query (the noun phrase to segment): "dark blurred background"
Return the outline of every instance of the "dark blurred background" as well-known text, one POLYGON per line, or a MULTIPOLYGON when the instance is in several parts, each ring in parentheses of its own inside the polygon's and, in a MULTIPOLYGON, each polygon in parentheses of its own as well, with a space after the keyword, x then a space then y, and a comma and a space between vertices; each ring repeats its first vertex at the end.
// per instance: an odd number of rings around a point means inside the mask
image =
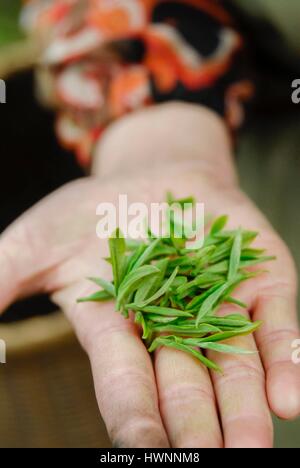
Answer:
MULTIPOLYGON (((83 172, 76 162, 74 156, 61 148, 54 134, 54 114, 45 108, 39 105, 34 93, 34 72, 28 69, 6 79, 7 105, 0 105, 0 152, 1 160, 0 183, 1 202, 0 211, 0 232, 4 230, 10 223, 42 198, 68 181, 82 176, 83 172)), ((18 19, 20 4, 20 0, 0 0, 0 62, 1 60, 1 47, 4 52, 4 47, 23 39, 22 33, 18 27, 18 19)), ((12 307, 7 314, 0 318, 0 322, 9 322, 40 314, 47 314, 56 309, 45 296, 27 300, 12 307)))

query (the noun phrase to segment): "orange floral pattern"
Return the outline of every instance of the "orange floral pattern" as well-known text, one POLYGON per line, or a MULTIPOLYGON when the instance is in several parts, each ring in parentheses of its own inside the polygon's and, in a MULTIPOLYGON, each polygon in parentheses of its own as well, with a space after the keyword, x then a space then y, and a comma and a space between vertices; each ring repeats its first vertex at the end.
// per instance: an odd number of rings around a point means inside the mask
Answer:
POLYGON ((244 77, 240 70, 240 59, 243 49, 243 41, 226 10, 216 0, 27 0, 23 10, 22 25, 30 34, 34 34, 46 43, 41 64, 48 76, 47 82, 51 84, 51 91, 47 90, 48 101, 58 109, 57 133, 62 144, 75 151, 81 164, 88 165, 96 141, 110 122, 125 114, 151 104, 172 100, 193 102, 208 106, 223 115, 232 129, 242 124, 244 111, 242 103, 250 99, 253 93, 253 87, 250 81, 244 77))

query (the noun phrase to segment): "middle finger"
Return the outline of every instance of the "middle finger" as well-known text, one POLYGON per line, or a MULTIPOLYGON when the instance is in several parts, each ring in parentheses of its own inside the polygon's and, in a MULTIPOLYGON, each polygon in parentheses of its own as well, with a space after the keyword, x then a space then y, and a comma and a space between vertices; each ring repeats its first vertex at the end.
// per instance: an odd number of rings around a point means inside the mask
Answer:
POLYGON ((175 349, 162 347, 155 353, 155 367, 159 397, 160 410, 169 438, 172 447, 179 448, 220 448, 223 444, 213 389, 208 371, 193 357, 175 349))
MULTIPOLYGON (((273 427, 266 395, 265 380, 265 374, 258 353, 253 355, 227 355, 214 352, 207 352, 208 357, 218 364, 223 370, 223 374, 212 373, 212 379, 217 399, 222 423, 224 436, 225 448, 270 448, 273 444, 273 427)), ((256 352, 257 350, 254 338, 251 335, 246 337, 239 337, 225 342, 229 344, 256 352)))

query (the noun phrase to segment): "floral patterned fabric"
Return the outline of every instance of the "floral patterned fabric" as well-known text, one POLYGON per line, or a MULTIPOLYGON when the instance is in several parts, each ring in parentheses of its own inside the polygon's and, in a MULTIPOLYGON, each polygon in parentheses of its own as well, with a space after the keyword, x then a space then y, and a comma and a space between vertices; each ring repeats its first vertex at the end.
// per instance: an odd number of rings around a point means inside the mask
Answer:
POLYGON ((243 54, 243 39, 234 27, 233 20, 219 2, 212 0, 30 0, 25 2, 21 21, 24 28, 45 44, 38 73, 41 93, 47 102, 58 109, 57 132, 62 145, 75 151, 81 165, 89 165, 94 145, 108 124, 119 117, 148 105, 173 100, 178 100, 205 105, 224 116, 230 128, 235 129, 241 125, 244 115, 243 102, 249 100, 253 92, 251 81, 245 77, 240 65, 243 54))

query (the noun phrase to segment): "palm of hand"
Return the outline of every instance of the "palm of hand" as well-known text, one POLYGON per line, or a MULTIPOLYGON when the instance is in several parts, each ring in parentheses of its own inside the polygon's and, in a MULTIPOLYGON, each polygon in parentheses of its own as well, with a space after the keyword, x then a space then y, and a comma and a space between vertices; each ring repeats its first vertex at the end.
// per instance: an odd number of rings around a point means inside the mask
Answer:
POLYGON ((176 350, 160 349, 151 360, 139 336, 139 331, 132 323, 114 312, 111 304, 92 304, 76 305, 77 298, 88 293, 86 276, 109 276, 109 268, 101 258, 107 255, 107 244, 96 237, 96 205, 103 201, 117 202, 119 193, 126 193, 131 201, 162 201, 179 174, 170 171, 167 176, 154 174, 149 183, 149 178, 138 177, 133 181, 116 180, 110 182, 88 179, 72 183, 53 194, 27 213, 4 233, 0 242, 2 253, 0 273, 5 284, 8 278, 13 278, 0 297, 0 309, 4 310, 7 305, 18 297, 40 291, 49 292, 57 304, 64 309, 91 361, 98 403, 110 435, 116 445, 130 447, 267 447, 272 445, 272 428, 269 406, 279 417, 293 418, 300 412, 300 371, 291 361, 291 342, 299 336, 296 315, 296 277, 293 263, 287 249, 260 213, 239 190, 219 186, 196 169, 192 171, 188 169, 180 172, 180 186, 174 196, 193 195, 206 206, 206 211, 215 215, 228 214, 233 227, 241 226, 261 231, 257 246, 267 247, 269 253, 277 255, 277 261, 268 266, 270 272, 246 283, 237 291, 236 296, 247 303, 253 318, 265 321, 263 326, 254 337, 238 338, 236 345, 259 350, 259 355, 234 357, 208 353, 225 370, 223 375, 211 374, 192 358, 176 350))

